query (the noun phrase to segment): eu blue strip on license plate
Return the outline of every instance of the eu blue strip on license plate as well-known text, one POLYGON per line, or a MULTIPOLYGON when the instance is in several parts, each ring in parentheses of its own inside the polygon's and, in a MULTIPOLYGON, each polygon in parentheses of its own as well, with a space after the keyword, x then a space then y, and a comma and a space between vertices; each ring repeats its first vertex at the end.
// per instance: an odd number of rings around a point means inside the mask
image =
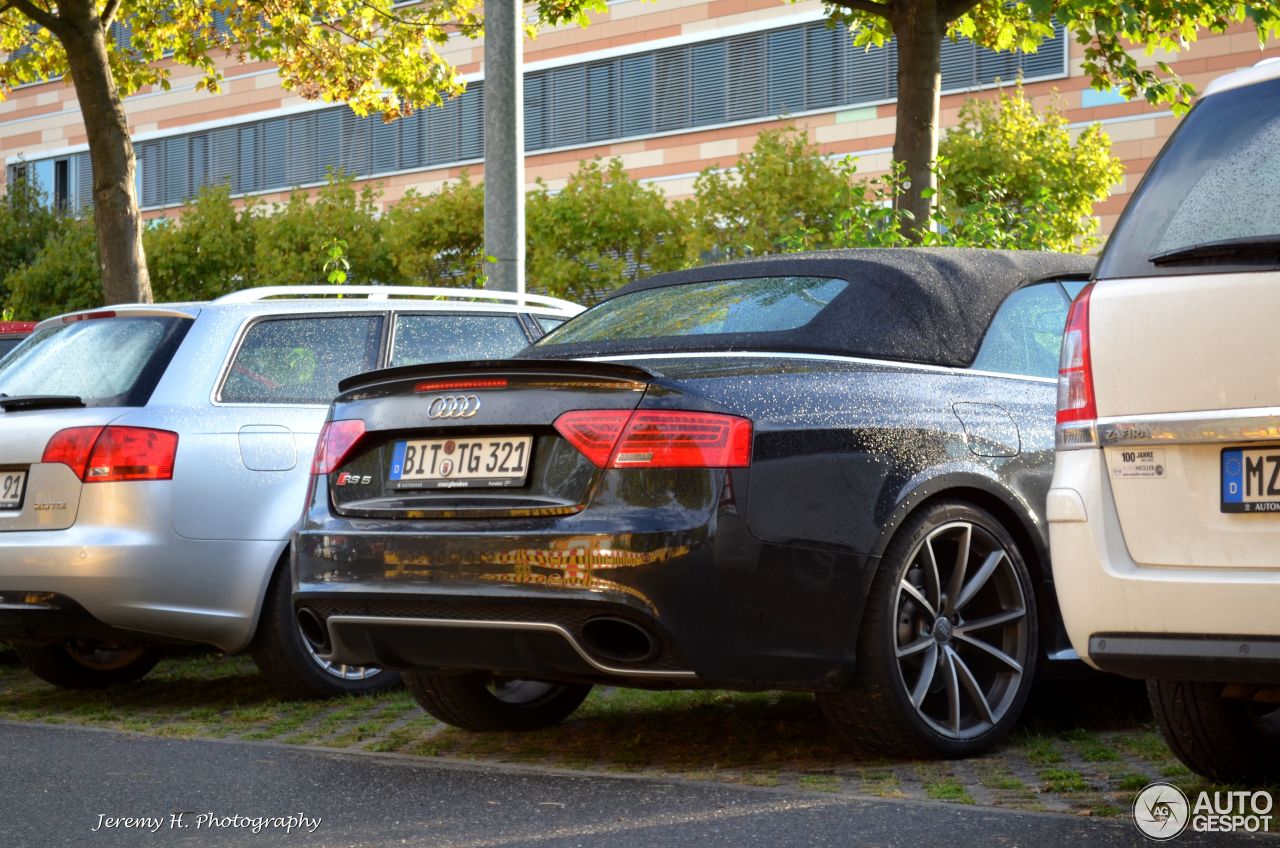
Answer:
POLYGON ((393 454, 390 465, 390 470, 389 479, 392 481, 399 481, 402 477, 407 442, 399 441, 395 443, 393 454))
POLYGON ((1220 508, 1222 512, 1233 513, 1280 512, 1280 446, 1257 449, 1224 449, 1221 454, 1221 497, 1220 508))

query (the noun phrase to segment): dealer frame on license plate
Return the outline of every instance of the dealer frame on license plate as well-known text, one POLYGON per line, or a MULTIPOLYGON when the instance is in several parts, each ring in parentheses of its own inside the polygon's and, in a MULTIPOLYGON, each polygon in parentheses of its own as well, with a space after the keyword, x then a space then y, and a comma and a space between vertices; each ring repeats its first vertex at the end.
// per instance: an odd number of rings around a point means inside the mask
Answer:
POLYGON ((389 484, 393 489, 508 488, 523 486, 527 477, 533 437, 505 435, 450 438, 398 440, 394 443, 389 472, 389 484))
POLYGON ((6 469, 0 471, 0 511, 9 511, 21 509, 25 493, 27 478, 27 469, 6 469))
POLYGON ((1227 448, 1221 452, 1221 512, 1228 513, 1280 512, 1280 445, 1258 448, 1227 448))

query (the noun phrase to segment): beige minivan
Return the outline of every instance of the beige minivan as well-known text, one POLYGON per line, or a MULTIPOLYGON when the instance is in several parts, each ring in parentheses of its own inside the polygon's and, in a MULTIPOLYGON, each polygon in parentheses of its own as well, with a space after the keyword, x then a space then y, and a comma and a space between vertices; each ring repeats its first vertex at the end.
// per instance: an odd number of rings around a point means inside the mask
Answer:
POLYGON ((1056 468, 1047 504, 1054 577, 1068 635, 1079 654, 1098 669, 1145 679, 1157 721, 1174 752, 1193 770, 1216 779, 1271 780, 1280 774, 1280 64, 1273 61, 1220 78, 1209 86, 1154 163, 1116 226, 1089 287, 1076 299, 1068 320, 1060 363, 1056 468))

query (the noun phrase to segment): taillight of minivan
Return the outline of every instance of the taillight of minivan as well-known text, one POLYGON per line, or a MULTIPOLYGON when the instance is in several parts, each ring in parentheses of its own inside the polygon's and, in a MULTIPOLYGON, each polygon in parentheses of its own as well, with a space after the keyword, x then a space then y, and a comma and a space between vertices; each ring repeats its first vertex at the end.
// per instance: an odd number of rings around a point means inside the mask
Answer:
POLYGON ((1061 351, 1059 375, 1056 426, 1056 446, 1059 450, 1097 447, 1096 426, 1097 415, 1090 350, 1089 327, 1089 307, 1094 284, 1090 283, 1073 302, 1066 324, 1061 351))

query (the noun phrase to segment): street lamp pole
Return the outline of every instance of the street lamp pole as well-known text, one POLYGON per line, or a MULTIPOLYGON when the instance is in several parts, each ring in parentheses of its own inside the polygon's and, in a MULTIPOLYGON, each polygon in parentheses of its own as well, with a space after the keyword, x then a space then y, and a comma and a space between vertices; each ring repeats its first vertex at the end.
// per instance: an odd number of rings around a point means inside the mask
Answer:
POLYGON ((488 277, 486 288, 521 293, 525 292, 524 143, 522 61, 522 4, 517 0, 485 0, 484 67, 484 152, 484 240, 488 277))

